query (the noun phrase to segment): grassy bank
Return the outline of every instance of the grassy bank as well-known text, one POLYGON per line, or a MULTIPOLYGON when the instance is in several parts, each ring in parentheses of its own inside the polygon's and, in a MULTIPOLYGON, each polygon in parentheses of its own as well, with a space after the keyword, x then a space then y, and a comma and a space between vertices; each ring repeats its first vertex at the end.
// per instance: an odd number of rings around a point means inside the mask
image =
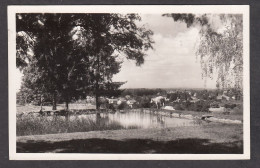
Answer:
POLYGON ((217 118, 222 119, 238 120, 243 121, 243 114, 241 113, 235 113, 225 114, 221 112, 198 112, 194 111, 178 110, 173 110, 175 111, 170 110, 158 109, 160 110, 149 108, 151 109, 147 108, 144 108, 147 110, 152 112, 155 111, 161 111, 167 113, 176 113, 184 115, 192 115, 193 117, 197 117, 201 118, 204 115, 211 115, 217 118))
POLYGON ((159 129, 143 129, 121 130, 97 131, 56 134, 29 136, 23 136, 17 137, 17 152, 23 152, 21 153, 31 152, 35 153, 50 152, 75 153, 212 153, 243 153, 243 129, 242 125, 211 123, 203 126, 193 126, 159 129))
MULTIPOLYGON (((44 117, 46 116, 41 117, 25 116, 26 117, 21 117, 16 119, 17 136, 32 135, 53 134, 60 133, 81 132, 95 131, 98 130, 100 131, 105 130, 112 130, 123 129, 125 128, 118 123, 114 121, 109 123, 102 121, 102 119, 97 122, 95 120, 89 119, 81 119, 77 117, 76 116, 73 120, 67 121, 64 116, 64 118, 62 117, 44 117)), ((129 129, 137 128, 133 126, 129 129)))

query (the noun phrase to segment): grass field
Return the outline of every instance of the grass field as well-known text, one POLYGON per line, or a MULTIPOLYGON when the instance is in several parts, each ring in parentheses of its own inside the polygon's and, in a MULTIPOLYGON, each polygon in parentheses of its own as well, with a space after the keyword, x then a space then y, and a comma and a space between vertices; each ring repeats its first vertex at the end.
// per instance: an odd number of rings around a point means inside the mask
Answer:
POLYGON ((66 133, 58 134, 41 135, 31 136, 17 136, 17 152, 24 153, 30 152, 35 153, 53 152, 72 153, 212 153, 210 154, 217 153, 243 153, 243 130, 242 125, 221 124, 217 123, 212 123, 205 126, 201 126, 191 127, 192 126, 174 128, 158 129, 142 129, 120 130, 95 131, 87 132, 66 133))

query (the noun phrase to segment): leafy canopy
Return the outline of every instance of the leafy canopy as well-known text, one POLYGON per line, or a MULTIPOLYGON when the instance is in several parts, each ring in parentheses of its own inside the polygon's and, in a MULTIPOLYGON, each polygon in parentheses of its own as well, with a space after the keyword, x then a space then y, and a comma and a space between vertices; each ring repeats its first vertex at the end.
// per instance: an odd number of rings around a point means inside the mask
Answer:
POLYGON ((116 88, 113 84, 112 79, 113 75, 119 72, 124 57, 125 59, 135 60, 138 66, 144 63, 145 52, 152 47, 153 42, 151 38, 153 32, 142 26, 137 26, 136 22, 142 19, 136 14, 128 14, 124 15, 118 14, 16 14, 17 36, 17 53, 16 57, 17 63, 17 67, 23 71, 27 79, 31 79, 28 72, 33 72, 35 80, 30 86, 34 89, 40 89, 45 88, 44 92, 57 92, 69 99, 74 95, 85 92, 88 90, 95 90, 97 94, 101 89, 105 90, 109 88, 116 88))
POLYGON ((202 77, 205 79, 214 77, 214 71, 217 75, 217 87, 226 88, 232 87, 233 88, 242 89, 243 56, 243 24, 242 15, 238 14, 220 14, 216 15, 208 14, 199 15, 191 14, 164 14, 164 16, 172 17, 174 21, 178 21, 186 23, 188 28, 193 26, 199 28, 200 38, 199 44, 197 50, 196 55, 200 58, 202 71, 202 77))

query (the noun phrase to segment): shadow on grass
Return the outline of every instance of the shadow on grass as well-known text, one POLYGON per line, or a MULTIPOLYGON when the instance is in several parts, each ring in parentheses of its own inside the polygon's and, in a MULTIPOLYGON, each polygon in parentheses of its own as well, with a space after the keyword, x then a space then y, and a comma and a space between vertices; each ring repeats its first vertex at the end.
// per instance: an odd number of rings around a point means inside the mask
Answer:
POLYGON ((210 143, 208 139, 182 139, 170 141, 156 141, 148 139, 130 139, 122 140, 100 139, 85 139, 56 142, 38 141, 27 141, 26 143, 18 142, 17 145, 17 153, 43 153, 47 152, 68 153, 163 153, 182 154, 186 153, 201 154, 226 154, 243 153, 243 145, 242 141, 238 141, 231 143, 210 143))

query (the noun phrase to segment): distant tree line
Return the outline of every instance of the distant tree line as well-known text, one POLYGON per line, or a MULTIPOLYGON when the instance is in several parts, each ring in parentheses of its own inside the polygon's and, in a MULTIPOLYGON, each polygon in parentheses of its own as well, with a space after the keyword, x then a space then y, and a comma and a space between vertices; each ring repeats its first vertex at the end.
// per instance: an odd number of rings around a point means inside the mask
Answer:
POLYGON ((128 95, 133 96, 149 96, 158 94, 159 95, 166 95, 167 91, 166 93, 166 90, 162 89, 151 89, 143 88, 139 88, 137 89, 125 89, 122 93, 121 95, 124 96, 128 95))

